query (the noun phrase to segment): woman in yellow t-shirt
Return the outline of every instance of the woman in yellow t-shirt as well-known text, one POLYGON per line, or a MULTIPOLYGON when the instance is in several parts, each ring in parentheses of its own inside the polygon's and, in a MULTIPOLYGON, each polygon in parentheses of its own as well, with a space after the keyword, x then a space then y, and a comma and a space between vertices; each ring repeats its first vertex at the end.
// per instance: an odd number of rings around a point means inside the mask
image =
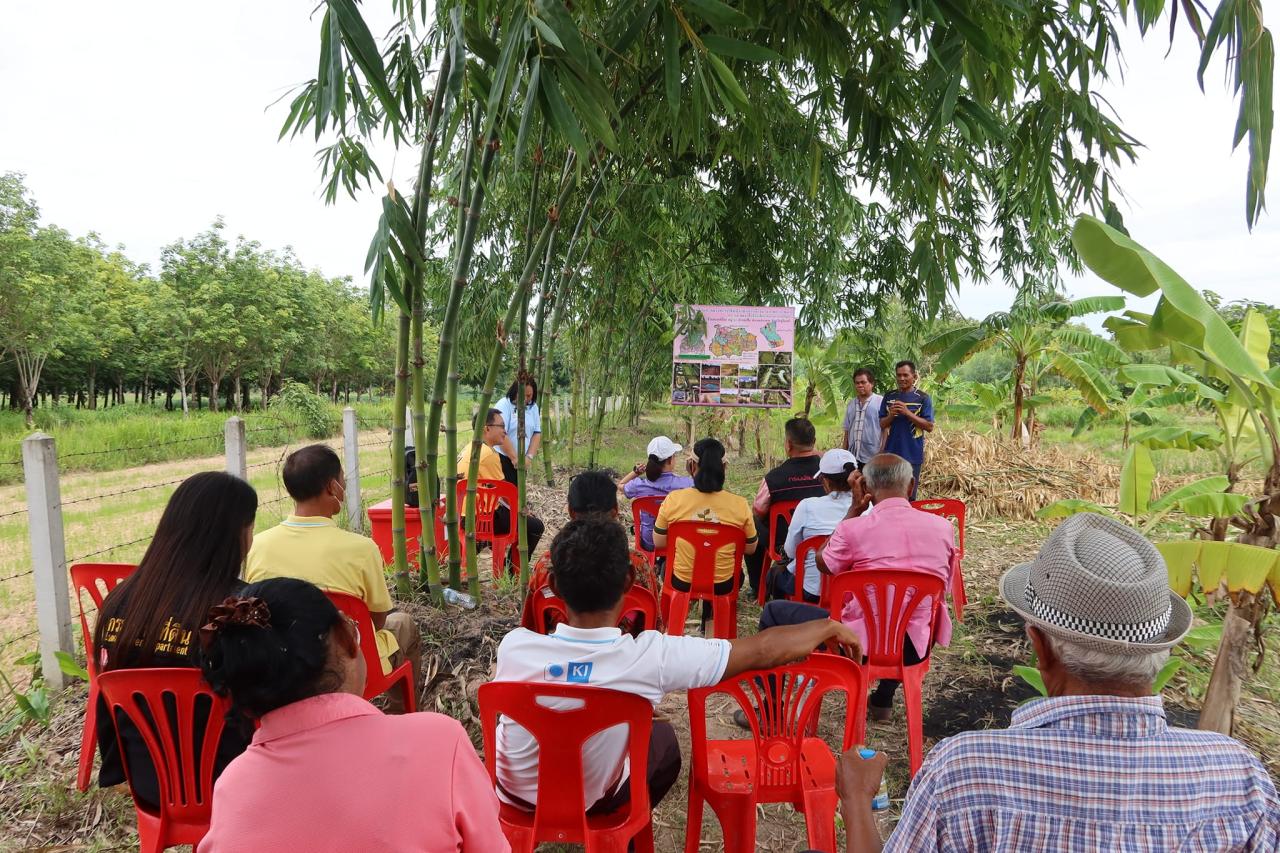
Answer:
MULTIPOLYGON (((758 546, 755 525, 750 506, 746 499, 724 489, 726 469, 724 445, 714 438, 704 438, 693 445, 693 458, 688 461, 688 469, 694 480, 694 487, 673 491, 664 500, 656 518, 653 533, 654 546, 660 553, 667 547, 667 530, 671 523, 683 520, 693 520, 715 522, 741 528, 746 536, 745 554, 752 554, 758 546)), ((691 582, 694 553, 693 544, 681 541, 677 545, 671 585, 679 591, 689 591, 691 582)), ((718 552, 714 590, 716 594, 726 594, 733 590, 734 557, 732 548, 726 547, 718 552)))

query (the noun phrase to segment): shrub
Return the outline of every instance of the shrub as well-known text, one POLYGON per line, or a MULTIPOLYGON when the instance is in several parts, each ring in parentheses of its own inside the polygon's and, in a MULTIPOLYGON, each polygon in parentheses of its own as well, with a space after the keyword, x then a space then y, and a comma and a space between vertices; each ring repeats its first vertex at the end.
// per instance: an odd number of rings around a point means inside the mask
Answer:
POLYGON ((328 401, 301 383, 291 382, 285 384, 278 395, 271 403, 272 410, 283 415, 292 415, 292 419, 305 429, 308 436, 314 438, 326 438, 333 434, 337 428, 333 410, 328 401))

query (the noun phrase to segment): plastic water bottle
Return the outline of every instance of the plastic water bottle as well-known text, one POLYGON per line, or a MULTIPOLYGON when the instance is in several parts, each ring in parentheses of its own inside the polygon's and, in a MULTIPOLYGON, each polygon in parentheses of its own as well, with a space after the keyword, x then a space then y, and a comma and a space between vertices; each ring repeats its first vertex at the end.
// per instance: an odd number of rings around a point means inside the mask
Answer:
POLYGON ((459 605, 465 609, 474 609, 476 605, 474 599, 469 595, 447 587, 443 590, 443 596, 446 603, 459 605))
MULTIPOLYGON (((872 811, 877 811, 887 809, 889 805, 889 800, 886 781, 882 778, 879 790, 873 798, 871 804, 872 811)), ((858 753, 862 759, 869 759, 875 756, 876 751, 868 748, 861 748, 858 753)))

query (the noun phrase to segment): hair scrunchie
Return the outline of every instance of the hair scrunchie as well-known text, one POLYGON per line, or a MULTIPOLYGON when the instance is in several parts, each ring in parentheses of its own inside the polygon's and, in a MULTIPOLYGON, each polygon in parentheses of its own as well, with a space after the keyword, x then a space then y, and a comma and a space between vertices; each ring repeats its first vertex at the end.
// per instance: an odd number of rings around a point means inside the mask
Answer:
POLYGON ((268 607, 262 599, 255 597, 246 597, 228 596, 223 602, 212 607, 206 617, 209 621, 199 629, 200 646, 206 651, 222 629, 229 625, 240 625, 258 627, 269 627, 271 615, 268 607))

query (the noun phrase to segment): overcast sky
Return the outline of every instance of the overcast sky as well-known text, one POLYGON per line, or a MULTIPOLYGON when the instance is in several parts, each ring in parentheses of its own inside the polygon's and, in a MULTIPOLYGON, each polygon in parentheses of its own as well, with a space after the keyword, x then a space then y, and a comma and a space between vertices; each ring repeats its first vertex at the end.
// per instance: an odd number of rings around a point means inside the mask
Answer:
MULTIPOLYGON (((157 267, 161 247, 180 237, 192 237, 222 214, 231 234, 245 234, 274 249, 290 245, 306 265, 363 282, 362 263, 379 210, 378 192, 327 207, 320 197, 313 138, 276 142, 285 107, 271 104, 315 73, 319 21, 309 18, 316 2, 229 0, 213 3, 136 0, 118 3, 35 0, 5 0, 0 19, 0 169, 23 171, 45 219, 79 235, 94 230, 110 245, 123 244, 131 258, 157 267)), ((1184 27, 1170 54, 1165 29, 1143 41, 1134 30, 1125 40, 1125 76, 1101 88, 1127 127, 1145 146, 1137 163, 1121 170, 1126 223, 1134 237, 1167 261, 1195 286, 1215 290, 1229 299, 1276 301, 1280 262, 1280 221, 1267 213, 1251 234, 1244 223, 1245 151, 1229 149, 1237 108, 1225 86, 1221 57, 1211 66, 1203 95, 1194 81, 1197 49, 1184 27)), ((956 302, 966 315, 978 317, 1008 306, 1011 292, 998 285, 964 287, 956 302)), ((1073 296, 1116 291, 1088 274, 1068 283, 1073 296)), ((402 153, 397 164, 383 164, 404 188, 412 181, 413 157, 402 153)), ((1280 168, 1272 168, 1272 208, 1280 207, 1280 168)), ((1280 17, 1280 0, 1262 0, 1273 26, 1280 17)), ((369 0, 366 14, 384 14, 385 1, 369 0)))

